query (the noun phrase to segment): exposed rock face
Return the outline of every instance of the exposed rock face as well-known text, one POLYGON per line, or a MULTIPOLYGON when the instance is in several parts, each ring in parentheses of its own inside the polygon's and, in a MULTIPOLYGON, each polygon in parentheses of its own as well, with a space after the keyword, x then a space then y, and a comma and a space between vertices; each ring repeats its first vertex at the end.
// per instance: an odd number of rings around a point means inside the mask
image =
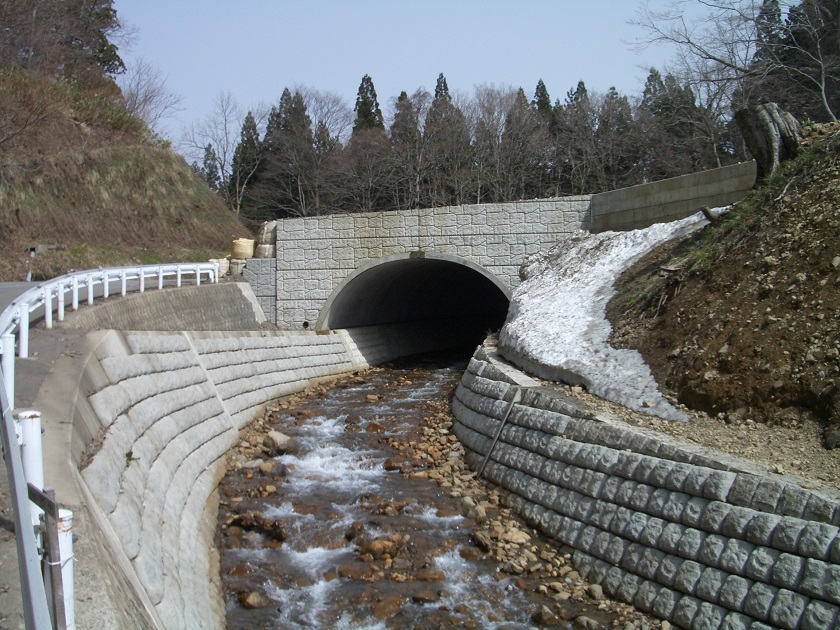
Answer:
POLYGON ((757 178, 759 182, 765 181, 774 175, 782 162, 796 156, 799 149, 799 140, 802 135, 801 126, 791 114, 782 110, 773 102, 738 110, 734 116, 747 146, 757 163, 757 178))

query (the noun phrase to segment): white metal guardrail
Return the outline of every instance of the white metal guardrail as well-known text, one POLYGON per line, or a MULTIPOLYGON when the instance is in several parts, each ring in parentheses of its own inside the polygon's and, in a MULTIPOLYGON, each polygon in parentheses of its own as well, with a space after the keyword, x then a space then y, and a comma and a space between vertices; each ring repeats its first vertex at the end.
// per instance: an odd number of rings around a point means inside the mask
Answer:
POLYGON ((41 569, 42 546, 37 542, 35 529, 32 525, 30 497, 41 496, 39 506, 50 499, 43 499, 43 479, 28 485, 21 456, 21 438, 17 434, 13 417, 15 405, 15 349, 21 359, 29 356, 29 328, 32 321, 42 318, 46 327, 51 328, 55 319, 63 322, 67 306, 76 311, 82 299, 92 305, 96 298, 106 298, 118 294, 122 296, 131 291, 143 292, 148 288, 180 287, 190 276, 197 286, 204 280, 214 283, 220 279, 218 263, 188 263, 114 268, 77 272, 35 285, 12 302, 0 315, 0 402, 2 406, 1 440, 7 468, 13 508, 25 624, 27 629, 45 630, 54 627, 74 626, 73 620, 54 610, 52 621, 41 569))

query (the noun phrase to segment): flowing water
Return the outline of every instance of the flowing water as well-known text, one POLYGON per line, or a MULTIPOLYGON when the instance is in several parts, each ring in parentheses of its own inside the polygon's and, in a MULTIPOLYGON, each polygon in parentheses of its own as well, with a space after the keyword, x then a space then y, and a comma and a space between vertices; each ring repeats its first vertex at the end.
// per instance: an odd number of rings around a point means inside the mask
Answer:
MULTIPOLYGON (((292 438, 293 450, 274 459, 274 472, 246 467, 230 473, 221 484, 219 543, 228 628, 531 628, 533 611, 541 604, 527 576, 511 577, 475 545, 476 522, 467 518, 458 493, 427 478, 429 460, 422 418, 429 415, 431 401, 444 407, 460 377, 463 364, 433 368, 419 365, 378 370, 340 382, 338 386, 271 416, 268 424, 292 438)), ((454 436, 448 436, 450 448, 458 448, 454 436)))

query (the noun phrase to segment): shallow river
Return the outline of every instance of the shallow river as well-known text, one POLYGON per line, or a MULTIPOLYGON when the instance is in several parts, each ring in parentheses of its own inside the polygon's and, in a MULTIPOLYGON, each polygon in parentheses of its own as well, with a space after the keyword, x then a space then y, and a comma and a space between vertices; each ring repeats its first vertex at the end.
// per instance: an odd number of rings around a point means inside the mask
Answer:
MULTIPOLYGON (((232 472, 222 481, 218 537, 229 628, 532 628, 532 614, 542 604, 527 576, 512 577, 480 549, 474 535, 477 522, 466 517, 463 501, 453 491, 428 478, 427 434, 421 420, 446 406, 464 365, 432 366, 415 365, 374 371, 347 379, 322 394, 272 414, 268 424, 293 439, 291 451, 266 461, 261 469, 248 466, 232 472)), ((444 443, 459 448, 453 434, 444 443)))

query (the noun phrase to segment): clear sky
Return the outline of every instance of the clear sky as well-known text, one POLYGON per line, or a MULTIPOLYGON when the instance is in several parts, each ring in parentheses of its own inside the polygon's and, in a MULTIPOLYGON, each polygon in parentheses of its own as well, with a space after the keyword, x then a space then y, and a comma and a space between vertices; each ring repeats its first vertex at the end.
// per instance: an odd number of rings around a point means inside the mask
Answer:
MULTIPOLYGON (((163 124, 166 135, 177 141, 183 127, 208 115, 218 94, 229 91, 243 108, 278 102, 284 87, 304 86, 340 94, 352 108, 363 74, 371 75, 383 111, 387 116, 392 101, 403 89, 410 94, 420 87, 433 91, 438 74, 444 72, 451 92, 471 93, 478 84, 519 87, 532 99, 537 81, 542 78, 554 102, 583 79, 590 91, 605 92, 612 86, 630 97, 641 93, 649 66, 663 67, 668 51, 654 47, 639 55, 628 44, 642 35, 638 28, 628 23, 638 10, 638 0, 114 0, 120 20, 138 30, 133 47, 119 50, 127 64, 139 57, 159 69, 170 90, 182 97, 182 111, 163 124)), ((665 0, 650 0, 651 7, 661 5, 665 0)))

